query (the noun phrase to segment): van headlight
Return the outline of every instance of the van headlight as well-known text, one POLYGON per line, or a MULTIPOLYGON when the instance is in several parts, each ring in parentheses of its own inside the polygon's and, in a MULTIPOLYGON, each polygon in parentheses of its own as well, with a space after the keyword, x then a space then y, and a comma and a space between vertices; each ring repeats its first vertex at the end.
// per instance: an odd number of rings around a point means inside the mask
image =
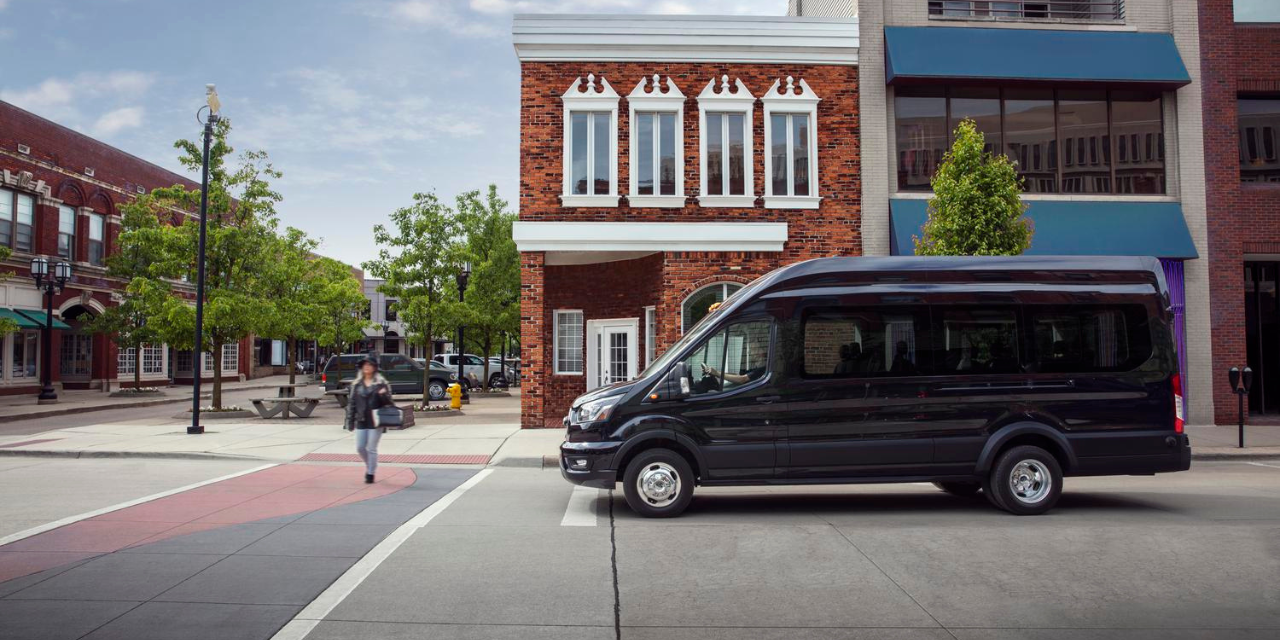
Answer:
POLYGON ((584 424, 594 422, 607 420, 609 417, 613 408, 622 396, 618 395, 599 399, 582 404, 573 413, 573 422, 576 424, 584 424))

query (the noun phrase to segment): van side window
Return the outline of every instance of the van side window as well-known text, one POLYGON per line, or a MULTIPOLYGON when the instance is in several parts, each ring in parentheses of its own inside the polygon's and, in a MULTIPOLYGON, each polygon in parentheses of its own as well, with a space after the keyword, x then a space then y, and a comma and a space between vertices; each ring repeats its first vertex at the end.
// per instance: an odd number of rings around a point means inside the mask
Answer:
POLYGON ((890 377, 922 375, 930 368, 926 335, 929 315, 926 307, 888 310, 860 311, 848 310, 819 310, 806 316, 803 328, 803 370, 806 377, 890 377))
POLYGON ((765 320, 736 323, 709 337, 705 343, 684 360, 692 378, 691 395, 695 396, 729 390, 752 382, 760 378, 767 372, 771 335, 772 322, 765 320))
POLYGON ((1079 373, 1127 371, 1135 369, 1149 358, 1152 352, 1151 335, 1146 309, 1141 305, 1076 305, 1068 306, 1026 305, 1025 310, 1033 332, 1035 349, 1034 360, 1035 371, 1049 373, 1079 373))
POLYGON ((940 356, 939 373, 944 375, 954 373, 979 375, 985 374, 1017 373, 1022 372, 1017 308, 1011 307, 989 306, 978 307, 948 306, 934 306, 934 315, 939 319, 940 331, 939 342, 940 356))

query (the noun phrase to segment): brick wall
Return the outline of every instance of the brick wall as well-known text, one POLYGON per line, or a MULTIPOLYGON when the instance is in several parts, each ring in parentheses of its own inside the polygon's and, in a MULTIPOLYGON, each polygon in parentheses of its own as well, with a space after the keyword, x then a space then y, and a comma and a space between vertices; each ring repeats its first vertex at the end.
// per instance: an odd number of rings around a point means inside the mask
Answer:
POLYGON ((1204 135, 1208 216, 1210 299, 1215 420, 1219 423, 1234 422, 1236 403, 1224 373, 1229 367, 1246 365, 1245 303, 1243 259, 1251 244, 1280 243, 1280 184, 1241 184, 1239 173, 1237 98, 1241 93, 1253 92, 1280 95, 1280 25, 1234 24, 1232 0, 1199 0, 1200 44, 1203 73, 1204 135))
MULTIPOLYGON (((522 315, 523 427, 558 426, 572 399, 585 390, 585 376, 551 376, 552 314, 555 309, 583 309, 585 319, 632 318, 640 319, 639 361, 644 365, 644 306, 655 306, 657 328, 656 355, 681 337, 681 304, 695 290, 716 282, 748 282, 779 266, 807 258, 861 253, 860 220, 861 199, 857 68, 852 66, 679 64, 675 63, 557 63, 527 62, 522 64, 520 220, 533 221, 724 222, 788 222, 789 236, 781 253, 670 252, 633 260, 578 266, 546 266, 543 253, 525 253, 522 265, 522 315), (751 208, 701 208, 692 200, 700 191, 698 109, 697 96, 709 82, 723 75, 741 79, 754 96, 761 97, 778 78, 803 78, 820 98, 817 121, 819 210, 764 209, 762 202, 751 208), (630 124, 626 96, 644 76, 670 76, 684 95, 684 193, 691 197, 683 208, 567 208, 559 206, 563 174, 563 105, 560 97, 577 78, 591 74, 605 78, 622 97, 618 106, 618 192, 625 195, 629 188, 630 124)), ((755 103, 752 152, 755 196, 763 196, 765 188, 763 103, 755 103)))

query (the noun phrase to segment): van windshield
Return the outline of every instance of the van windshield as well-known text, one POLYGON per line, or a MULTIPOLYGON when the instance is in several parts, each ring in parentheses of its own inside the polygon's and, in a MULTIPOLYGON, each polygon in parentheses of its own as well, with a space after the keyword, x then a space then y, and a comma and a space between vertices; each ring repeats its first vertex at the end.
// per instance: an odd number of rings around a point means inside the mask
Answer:
POLYGON ((717 319, 721 317, 723 310, 728 308, 730 304, 739 298, 745 297, 753 291, 761 281, 765 280, 768 274, 766 274, 728 296, 722 303, 712 311, 708 313, 691 328, 683 337, 670 347, 641 372, 637 379, 643 379, 663 369, 674 360, 677 354, 684 350, 688 345, 697 343, 710 332, 717 319))

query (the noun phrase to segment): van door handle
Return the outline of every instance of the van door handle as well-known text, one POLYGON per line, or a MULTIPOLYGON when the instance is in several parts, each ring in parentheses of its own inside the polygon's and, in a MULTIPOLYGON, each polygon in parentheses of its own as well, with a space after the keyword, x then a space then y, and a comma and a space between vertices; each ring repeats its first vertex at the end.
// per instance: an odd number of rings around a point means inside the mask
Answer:
POLYGON ((779 401, 783 398, 779 395, 772 395, 770 396, 757 396, 756 401, 763 404, 771 404, 775 402, 779 401))

